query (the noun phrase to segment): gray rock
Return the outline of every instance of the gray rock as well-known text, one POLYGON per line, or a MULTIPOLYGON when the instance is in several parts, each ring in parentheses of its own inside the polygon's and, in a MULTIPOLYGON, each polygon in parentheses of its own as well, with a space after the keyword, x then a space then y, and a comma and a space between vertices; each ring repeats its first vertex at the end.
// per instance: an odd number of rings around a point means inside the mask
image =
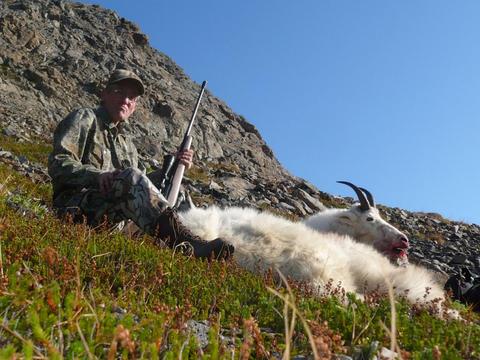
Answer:
POLYGON ((467 257, 465 254, 457 253, 452 258, 450 262, 451 264, 455 264, 460 265, 465 263, 467 259, 467 257))
POLYGON ((296 208, 284 202, 281 202, 277 205, 280 209, 294 212, 296 211, 296 208))
POLYGON ((291 210, 301 214, 303 216, 307 215, 307 212, 306 212, 303 204, 299 201, 293 198, 289 197, 290 198, 284 198, 284 203, 288 204, 289 205, 294 209, 291 210))
POLYGON ((209 188, 215 190, 220 191, 222 188, 222 186, 221 186, 214 181, 212 181, 214 180, 210 181, 209 188))
POLYGON ((23 155, 21 155, 17 157, 18 162, 21 164, 28 164, 29 162, 29 160, 23 155))
POLYGON ((315 198, 302 189, 296 189, 296 190, 295 194, 302 200, 311 208, 314 210, 321 211, 325 210, 326 208, 321 201, 315 198))
POLYGON ((18 133, 18 129, 16 127, 12 126, 8 126, 2 130, 2 133, 7 136, 13 137, 18 133))
POLYGON ((9 158, 13 158, 13 154, 11 152, 7 151, 0 151, 0 157, 9 158))
POLYGON ((412 251, 410 251, 410 256, 411 256, 421 259, 425 258, 425 256, 420 252, 416 250, 412 251))
POLYGON ((209 324, 205 321, 201 321, 201 322, 193 320, 189 320, 186 322, 187 328, 193 335, 194 335, 197 340, 198 343, 201 348, 205 348, 208 344, 209 342, 208 337, 208 333, 210 329, 210 328, 209 324))

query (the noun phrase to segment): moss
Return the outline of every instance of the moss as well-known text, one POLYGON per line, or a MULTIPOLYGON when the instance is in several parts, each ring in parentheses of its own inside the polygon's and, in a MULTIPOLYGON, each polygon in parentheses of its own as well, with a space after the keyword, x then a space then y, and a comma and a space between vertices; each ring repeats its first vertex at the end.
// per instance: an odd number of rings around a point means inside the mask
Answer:
POLYGON ((2 77, 2 78, 19 83, 21 82, 21 78, 15 73, 11 67, 6 64, 0 64, 0 74, 2 77))
POLYGON ((212 205, 215 203, 215 199, 212 196, 198 193, 190 193, 190 195, 194 204, 197 206, 212 205))
POLYGON ((211 178, 210 174, 207 171, 200 167, 194 165, 194 166, 187 170, 186 175, 188 178, 194 181, 199 182, 203 184, 207 184, 210 182, 211 178))
POLYGON ((339 198, 336 198, 332 196, 325 193, 320 192, 320 201, 328 208, 348 208, 349 206, 346 202, 339 198))
POLYGON ((226 162, 208 162, 205 166, 213 171, 215 171, 230 172, 236 174, 240 174, 241 171, 238 165, 234 163, 226 162))
POLYGON ((442 245, 444 244, 446 240, 445 239, 440 233, 436 232, 428 232, 423 236, 427 239, 436 243, 440 245, 442 245))

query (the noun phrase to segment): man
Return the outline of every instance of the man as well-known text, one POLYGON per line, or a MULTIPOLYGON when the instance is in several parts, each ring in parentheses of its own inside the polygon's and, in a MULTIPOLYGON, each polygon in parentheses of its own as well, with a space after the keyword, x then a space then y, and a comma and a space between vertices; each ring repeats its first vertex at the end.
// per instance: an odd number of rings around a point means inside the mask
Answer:
MULTIPOLYGON (((130 70, 118 69, 113 72, 100 96, 102 101, 97 109, 85 108, 74 111, 59 123, 54 133, 54 147, 49 159, 49 171, 53 184, 53 204, 60 214, 72 214, 77 222, 85 219, 89 225, 96 226, 106 221, 112 225, 130 219, 143 231, 173 248, 180 244, 186 244, 196 257, 211 257, 227 259, 234 251, 234 247, 219 238, 209 242, 203 240, 193 234, 180 223, 174 211, 167 207, 167 201, 140 167, 137 150, 129 137, 124 133, 124 127, 135 110, 138 99, 144 92, 144 86, 140 78, 130 70)), ((192 165, 193 151, 187 150, 176 155, 187 168, 192 165)))

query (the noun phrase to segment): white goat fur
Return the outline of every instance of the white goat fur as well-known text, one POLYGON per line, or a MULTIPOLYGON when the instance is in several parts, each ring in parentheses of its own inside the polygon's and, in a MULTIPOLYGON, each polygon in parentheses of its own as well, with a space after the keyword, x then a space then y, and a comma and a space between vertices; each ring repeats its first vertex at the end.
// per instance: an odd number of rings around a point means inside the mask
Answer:
MULTIPOLYGON (((349 229, 345 229, 342 223, 339 218, 342 215, 347 212, 351 212, 352 208, 345 209, 329 208, 331 209, 326 209, 321 212, 308 217, 302 221, 306 225, 318 231, 323 232, 327 232, 331 231, 336 233, 339 232, 343 233, 352 231, 349 229)), ((351 226, 348 227, 351 228, 351 226)))
POLYGON ((351 237, 332 233, 320 233, 308 227, 302 223, 292 222, 265 212, 260 212, 254 209, 233 207, 225 209, 212 207, 205 209, 195 208, 180 214, 184 224, 196 234, 208 240, 220 237, 235 246, 234 260, 241 266, 253 272, 263 272, 270 268, 278 269, 285 275, 297 280, 308 282, 321 294, 325 284, 332 280, 334 285, 339 284, 347 291, 355 293, 361 297, 364 290, 379 289, 386 292, 386 280, 392 284, 397 295, 406 296, 411 303, 428 301, 439 298, 444 299, 444 292, 427 270, 413 265, 406 267, 398 267, 391 264, 388 259, 368 245, 355 242, 351 237))
POLYGON ((358 206, 354 205, 348 209, 327 209, 310 217, 303 220, 304 224, 320 232, 333 232, 338 234, 347 235, 359 242, 373 246, 377 251, 390 258, 390 260, 399 264, 408 264, 407 250, 408 246, 408 237, 399 230, 384 220, 376 207, 371 207, 367 210, 363 210, 358 206))

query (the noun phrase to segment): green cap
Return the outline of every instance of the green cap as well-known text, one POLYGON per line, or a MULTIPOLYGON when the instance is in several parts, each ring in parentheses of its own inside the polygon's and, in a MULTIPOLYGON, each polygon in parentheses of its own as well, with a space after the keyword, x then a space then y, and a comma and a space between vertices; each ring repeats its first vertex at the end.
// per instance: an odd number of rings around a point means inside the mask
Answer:
POLYGON ((143 83, 139 77, 133 72, 129 70, 123 69, 117 69, 115 70, 114 70, 107 82, 106 87, 124 80, 132 80, 137 84, 139 92, 139 95, 143 95, 145 91, 145 89, 143 83))

